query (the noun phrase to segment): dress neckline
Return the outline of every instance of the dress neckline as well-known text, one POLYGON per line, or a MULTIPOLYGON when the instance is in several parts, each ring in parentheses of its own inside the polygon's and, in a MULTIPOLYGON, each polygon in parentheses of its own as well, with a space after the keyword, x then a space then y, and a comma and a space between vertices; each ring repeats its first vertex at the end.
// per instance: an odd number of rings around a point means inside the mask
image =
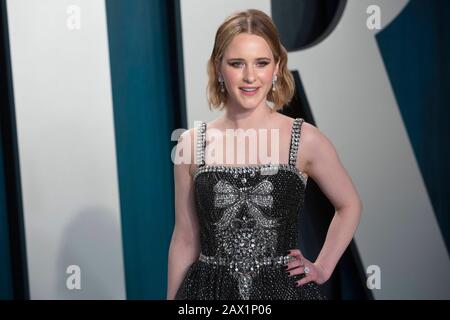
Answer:
POLYGON ((201 122, 198 128, 197 150, 196 155, 197 163, 198 165, 194 173, 194 181, 199 174, 203 172, 207 172, 211 171, 216 172, 228 172, 236 174, 255 173, 260 170, 261 174, 267 170, 269 175, 272 170, 276 172, 280 169, 290 171, 297 174, 305 185, 308 177, 305 173, 300 171, 296 166, 297 158, 297 154, 300 138, 301 127, 304 120, 303 118, 295 118, 292 124, 291 133, 291 138, 289 150, 289 163, 285 164, 267 164, 229 165, 208 165, 205 161, 206 136, 207 122, 201 122))
POLYGON ((233 174, 237 175, 246 174, 254 175, 258 172, 262 174, 270 176, 276 174, 279 170, 283 170, 293 172, 300 178, 302 182, 306 185, 308 179, 308 175, 297 168, 297 167, 290 164, 283 164, 265 164, 243 165, 240 166, 236 165, 231 166, 219 165, 211 165, 205 164, 202 166, 198 166, 194 172, 193 180, 194 182, 199 174, 206 172, 224 172, 233 174))

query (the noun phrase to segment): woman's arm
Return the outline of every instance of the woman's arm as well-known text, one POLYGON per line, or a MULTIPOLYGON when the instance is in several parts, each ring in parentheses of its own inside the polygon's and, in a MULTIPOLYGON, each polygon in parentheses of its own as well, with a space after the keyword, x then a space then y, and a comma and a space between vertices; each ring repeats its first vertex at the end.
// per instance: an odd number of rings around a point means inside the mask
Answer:
POLYGON ((328 230, 324 244, 315 262, 311 263, 303 257, 300 251, 296 250, 291 254, 299 257, 300 263, 293 262, 291 268, 297 264, 298 269, 294 274, 304 273, 304 269, 303 264, 311 270, 308 276, 299 281, 299 285, 312 281, 321 284, 329 279, 335 267, 354 235, 360 220, 362 208, 362 203, 355 187, 349 175, 343 166, 335 149, 330 140, 315 127, 305 122, 302 126, 302 130, 301 141, 299 145, 299 160, 304 161, 305 165, 304 171, 315 181, 321 190, 333 205, 335 209, 335 213, 328 230), (300 158, 304 155, 305 159, 300 158))
POLYGON ((177 145, 177 150, 176 155, 178 155, 181 147, 184 152, 191 150, 191 162, 189 163, 174 164, 175 202, 175 224, 170 245, 168 259, 168 276, 167 299, 171 300, 174 299, 179 287, 183 280, 187 270, 192 263, 198 258, 200 249, 199 240, 199 230, 198 221, 195 208, 193 180, 190 174, 190 167, 193 162, 194 152, 194 128, 182 134, 177 145))

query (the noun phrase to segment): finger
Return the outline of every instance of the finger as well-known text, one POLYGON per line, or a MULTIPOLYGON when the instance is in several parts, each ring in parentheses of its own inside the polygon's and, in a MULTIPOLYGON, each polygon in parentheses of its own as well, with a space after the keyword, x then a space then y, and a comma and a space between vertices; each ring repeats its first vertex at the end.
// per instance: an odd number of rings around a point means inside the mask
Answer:
POLYGON ((301 286, 314 281, 314 279, 312 279, 312 278, 308 276, 309 277, 305 277, 300 280, 295 282, 296 287, 301 286))
POLYGON ((292 269, 288 271, 287 272, 288 276, 291 276, 304 274, 304 268, 302 267, 297 267, 292 269))
POLYGON ((290 270, 294 268, 303 266, 300 261, 296 259, 296 260, 293 261, 285 265, 285 269, 286 271, 290 270))
POLYGON ((289 276, 290 275, 293 275, 304 274, 306 278, 307 275, 310 278, 315 278, 316 276, 316 271, 312 265, 306 266, 307 265, 303 266, 302 265, 288 271, 289 276), (308 268, 307 273, 305 272, 306 270, 306 268, 308 268))
POLYGON ((293 261, 299 261, 301 266, 303 266, 305 264, 304 261, 305 259, 300 250, 296 249, 295 250, 291 250, 289 253, 289 256, 293 257, 295 260, 293 261))
POLYGON ((293 249, 288 251, 288 255, 295 257, 302 260, 303 256, 300 250, 298 249, 293 249))

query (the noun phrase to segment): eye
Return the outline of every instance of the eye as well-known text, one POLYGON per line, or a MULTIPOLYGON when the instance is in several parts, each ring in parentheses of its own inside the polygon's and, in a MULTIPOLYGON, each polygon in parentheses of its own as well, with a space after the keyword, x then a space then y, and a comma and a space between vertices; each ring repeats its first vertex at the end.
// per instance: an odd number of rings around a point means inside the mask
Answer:
POLYGON ((231 62, 230 65, 236 68, 237 67, 239 67, 244 63, 240 62, 231 62))
POLYGON ((258 62, 257 65, 261 67, 264 67, 270 63, 266 61, 260 61, 262 62, 258 62))
MULTIPOLYGON (((244 62, 238 61, 234 62, 230 62, 229 65, 235 68, 239 68, 243 66, 244 64, 244 62)), ((267 66, 270 62, 266 61, 260 61, 255 64, 259 67, 263 67, 267 66)))

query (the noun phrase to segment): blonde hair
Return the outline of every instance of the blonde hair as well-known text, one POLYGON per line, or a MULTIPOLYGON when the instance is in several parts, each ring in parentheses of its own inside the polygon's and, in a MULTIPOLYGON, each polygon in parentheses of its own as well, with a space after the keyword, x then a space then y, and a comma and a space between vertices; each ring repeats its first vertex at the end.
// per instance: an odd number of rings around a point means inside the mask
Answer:
POLYGON ((270 90, 266 99, 274 104, 272 111, 280 109, 285 105, 290 102, 294 94, 295 88, 295 83, 292 75, 287 66, 287 51, 281 43, 279 37, 277 29, 270 17, 260 10, 250 9, 245 11, 235 13, 227 18, 218 29, 216 33, 214 46, 207 67, 208 79, 207 93, 209 108, 213 107, 222 110, 227 102, 227 92, 221 92, 216 68, 216 64, 220 63, 223 57, 226 48, 235 36, 244 33, 253 34, 261 37, 265 39, 271 49, 275 60, 275 64, 279 62, 279 68, 275 91, 270 90))

